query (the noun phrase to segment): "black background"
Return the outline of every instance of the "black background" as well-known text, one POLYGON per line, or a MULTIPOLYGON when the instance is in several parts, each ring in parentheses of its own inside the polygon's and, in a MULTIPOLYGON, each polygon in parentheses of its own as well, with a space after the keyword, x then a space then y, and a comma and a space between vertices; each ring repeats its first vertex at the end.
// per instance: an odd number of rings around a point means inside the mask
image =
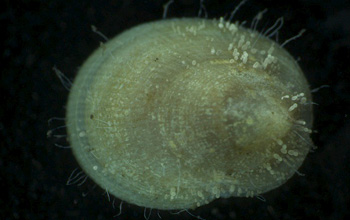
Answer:
MULTIPOLYGON (((91 31, 90 25, 94 25, 103 33, 110 38, 128 28, 141 23, 161 19, 164 1, 119 0, 97 1, 83 0, 69 1, 51 0, 26 1, 2 1, 0 19, 3 40, 1 42, 1 74, 0 87, 1 91, 0 126, 0 184, 2 192, 0 203, 0 219, 144 219, 144 209, 124 203, 121 216, 112 217, 119 213, 119 199, 115 200, 115 210, 105 193, 89 180, 81 186, 66 186, 66 181, 73 170, 78 166, 69 149, 55 147, 53 143, 66 144, 64 139, 47 138, 47 130, 64 125, 63 121, 54 121, 48 126, 48 119, 55 117, 64 117, 66 100, 68 93, 52 70, 54 64, 72 80, 82 63, 103 39, 91 31)), ((268 11, 260 23, 260 29, 271 26, 279 16, 284 16, 285 23, 279 35, 281 41, 297 34, 303 27, 308 31, 299 39, 290 43, 286 47, 294 57, 298 58, 312 89, 325 85, 331 86, 314 93, 314 113, 315 117, 314 128, 317 132, 311 136, 318 149, 309 154, 300 170, 305 176, 296 175, 281 187, 263 195, 266 200, 240 198, 220 199, 191 212, 206 219, 342 219, 349 217, 350 200, 349 196, 350 118, 350 5, 348 1, 342 0, 324 1, 318 0, 271 1, 263 0, 251 0, 237 12, 236 19, 250 23, 257 12, 267 7, 268 11)), ((197 16, 200 0, 176 0, 169 9, 168 17, 197 16)), ((233 0, 222 1, 206 0, 206 7, 210 18, 229 14, 238 2, 233 0)), ((196 219, 185 212, 177 214, 166 211, 159 211, 161 219, 196 219)), ((154 209, 149 219, 160 219, 154 209)), ((55 131, 55 134, 65 134, 65 129, 55 131)))

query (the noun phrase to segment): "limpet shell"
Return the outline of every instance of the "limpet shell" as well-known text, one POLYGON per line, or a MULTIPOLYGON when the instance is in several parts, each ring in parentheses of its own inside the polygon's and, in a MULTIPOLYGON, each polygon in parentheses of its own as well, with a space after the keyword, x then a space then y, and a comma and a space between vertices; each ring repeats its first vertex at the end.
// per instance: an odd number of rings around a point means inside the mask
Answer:
POLYGON ((297 171, 312 146, 309 135, 312 121, 311 95, 308 84, 299 66, 287 51, 271 40, 254 31, 226 21, 195 18, 184 18, 156 21, 140 25, 124 32, 97 49, 86 61, 80 69, 70 93, 67 111, 67 122, 69 138, 74 155, 85 172, 101 187, 120 199, 140 206, 167 210, 194 208, 208 203, 216 198, 233 196, 252 197, 276 188, 285 182, 297 171))

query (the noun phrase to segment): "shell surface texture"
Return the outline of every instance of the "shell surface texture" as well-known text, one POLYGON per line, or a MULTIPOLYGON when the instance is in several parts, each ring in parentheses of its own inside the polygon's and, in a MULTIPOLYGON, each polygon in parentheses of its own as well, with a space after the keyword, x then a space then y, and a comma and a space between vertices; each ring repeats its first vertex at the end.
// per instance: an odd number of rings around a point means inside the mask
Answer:
POLYGON ((74 155, 85 172, 101 187, 122 200, 144 207, 168 210, 195 208, 221 197, 253 197, 273 189, 286 182, 300 167, 313 144, 310 138, 312 119, 311 95, 308 84, 299 66, 289 53, 278 44, 257 32, 220 19, 181 18, 161 20, 140 25, 122 33, 97 49, 85 62, 79 71, 69 95, 67 114, 68 135, 74 155))

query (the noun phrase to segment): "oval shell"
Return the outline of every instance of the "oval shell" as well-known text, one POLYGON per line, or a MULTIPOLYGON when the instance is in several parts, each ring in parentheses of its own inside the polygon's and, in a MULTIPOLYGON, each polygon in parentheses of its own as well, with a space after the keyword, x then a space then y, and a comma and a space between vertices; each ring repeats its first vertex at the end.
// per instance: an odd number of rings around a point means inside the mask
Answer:
POLYGON ((70 93, 67 111, 67 122, 69 138, 74 154, 84 171, 101 187, 122 200, 141 206, 160 209, 181 209, 194 208, 208 203, 216 198, 233 196, 252 197, 276 188, 288 180, 299 168, 312 145, 309 135, 312 121, 311 96, 306 79, 295 60, 279 45, 254 31, 223 20, 190 19, 186 18, 157 21, 140 25, 124 32, 96 50, 81 67, 70 93))

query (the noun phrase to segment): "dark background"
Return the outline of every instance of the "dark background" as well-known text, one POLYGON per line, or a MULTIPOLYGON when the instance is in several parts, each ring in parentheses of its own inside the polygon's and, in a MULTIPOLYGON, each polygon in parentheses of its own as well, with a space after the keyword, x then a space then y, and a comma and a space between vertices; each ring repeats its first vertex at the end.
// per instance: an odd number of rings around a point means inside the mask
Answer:
MULTIPOLYGON (((101 37, 91 31, 90 25, 94 25, 103 33, 110 38, 128 28, 141 23, 161 19, 163 1, 119 0, 97 1, 84 0, 68 1, 53 0, 21 1, 2 1, 0 19, 3 40, 1 41, 0 120, 0 184, 2 193, 0 203, 0 219, 144 219, 144 209, 124 203, 120 217, 112 217, 119 213, 119 199, 115 200, 115 210, 105 193, 89 180, 81 186, 67 186, 66 181, 73 170, 78 166, 69 149, 56 148, 55 143, 66 145, 65 139, 47 138, 47 130, 64 125, 63 121, 54 121, 48 126, 48 118, 65 116, 65 105, 68 93, 52 70, 54 64, 72 80, 82 63, 93 50, 98 47, 101 37)), ((263 195, 266 200, 240 198, 220 199, 191 212, 206 219, 341 219, 349 217, 350 200, 349 196, 350 118, 350 6, 349 1, 341 0, 324 1, 319 0, 270 1, 264 0, 251 0, 237 12, 236 19, 250 22, 257 12, 269 8, 260 24, 259 29, 271 26, 279 16, 284 16, 286 22, 280 33, 281 42, 296 34, 304 27, 308 31, 299 39, 290 43, 286 47, 294 57, 298 58, 312 89, 325 85, 331 86, 314 93, 314 112, 315 118, 313 140, 318 149, 309 154, 300 170, 305 176, 296 175, 282 186, 263 195)), ((200 0, 176 0, 169 10, 168 17, 197 16, 200 0)), ((206 7, 210 18, 229 14, 238 2, 233 0, 222 1, 206 0, 206 7)), ((161 219, 196 219, 185 212, 178 214, 172 214, 166 211, 159 211, 161 219)), ((153 210, 150 219, 159 219, 157 211, 153 210)), ((65 129, 54 131, 55 134, 65 134, 65 129)))

